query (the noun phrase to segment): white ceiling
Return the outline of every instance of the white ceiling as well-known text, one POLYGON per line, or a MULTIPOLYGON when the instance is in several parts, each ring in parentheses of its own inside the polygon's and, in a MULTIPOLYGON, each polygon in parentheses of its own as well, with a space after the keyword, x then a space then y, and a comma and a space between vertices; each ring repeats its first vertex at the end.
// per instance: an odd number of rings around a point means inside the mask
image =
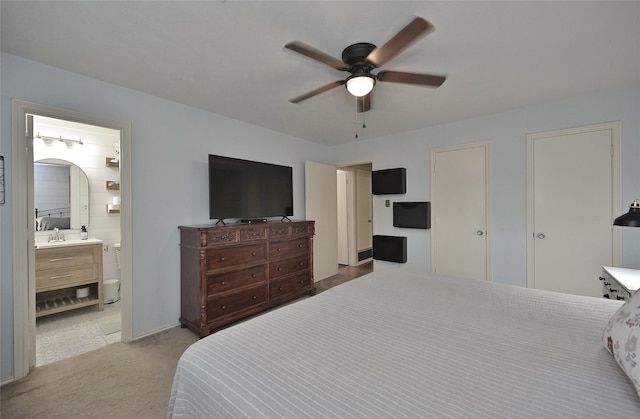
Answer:
POLYGON ((441 1, 353 1, 226 1, 135 2, 5 1, 0 2, 2 51, 308 140, 330 145, 355 141, 355 100, 341 86, 298 104, 289 104, 288 99, 349 75, 283 48, 288 41, 300 40, 340 59, 343 48, 358 41, 382 45, 416 16, 424 17, 437 29, 408 48, 380 69, 447 75, 448 79, 439 89, 380 82, 373 91, 372 110, 364 114, 367 128, 358 132, 361 140, 570 97, 598 90, 640 85, 640 2, 524 1, 441 1))

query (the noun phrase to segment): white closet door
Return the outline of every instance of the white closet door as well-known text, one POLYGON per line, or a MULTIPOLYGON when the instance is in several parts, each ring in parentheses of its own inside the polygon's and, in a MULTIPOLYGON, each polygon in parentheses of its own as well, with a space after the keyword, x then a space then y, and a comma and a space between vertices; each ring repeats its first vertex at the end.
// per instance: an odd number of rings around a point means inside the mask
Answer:
POLYGON ((596 297, 602 297, 602 285, 598 279, 603 265, 613 265, 613 228, 612 224, 613 182, 613 154, 612 129, 597 128, 592 130, 568 130, 531 136, 528 140, 529 152, 530 187, 529 208, 531 215, 529 230, 530 286, 540 289, 596 297))
POLYGON ((472 279, 485 280, 489 279, 488 261, 489 257, 488 248, 489 237, 488 218, 488 198, 489 194, 488 171, 488 143, 481 143, 449 148, 433 149, 432 155, 432 268, 434 272, 472 279))

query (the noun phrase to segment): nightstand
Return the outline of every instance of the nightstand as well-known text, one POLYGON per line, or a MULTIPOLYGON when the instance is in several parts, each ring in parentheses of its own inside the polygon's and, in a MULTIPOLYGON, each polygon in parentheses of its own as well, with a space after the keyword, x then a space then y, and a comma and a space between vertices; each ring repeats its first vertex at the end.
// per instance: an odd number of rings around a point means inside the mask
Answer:
POLYGON ((606 298, 621 300, 627 300, 640 286, 640 270, 634 269, 623 268, 603 266, 602 276, 598 277, 603 284, 603 297, 606 298))

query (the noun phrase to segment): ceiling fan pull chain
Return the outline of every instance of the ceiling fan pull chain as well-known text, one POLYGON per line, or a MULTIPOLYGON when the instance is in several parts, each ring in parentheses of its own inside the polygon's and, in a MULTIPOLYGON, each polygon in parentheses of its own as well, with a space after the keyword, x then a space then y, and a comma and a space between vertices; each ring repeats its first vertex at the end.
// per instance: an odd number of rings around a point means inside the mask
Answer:
POLYGON ((359 98, 354 96, 355 100, 355 120, 354 124, 356 128, 355 131, 355 138, 358 139, 358 137, 359 139, 357 126, 359 125, 358 116, 358 100, 359 98))

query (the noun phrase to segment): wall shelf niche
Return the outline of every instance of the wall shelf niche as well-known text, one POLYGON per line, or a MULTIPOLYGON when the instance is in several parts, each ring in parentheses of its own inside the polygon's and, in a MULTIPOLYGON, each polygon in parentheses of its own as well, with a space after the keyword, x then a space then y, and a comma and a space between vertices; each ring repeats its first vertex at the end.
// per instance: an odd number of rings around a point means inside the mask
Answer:
POLYGON ((119 167, 119 159, 118 161, 114 161, 115 159, 116 158, 106 157, 106 166, 109 167, 119 167))
POLYGON ((111 204, 107 204, 107 213, 110 214, 120 213, 120 205, 111 204))
POLYGON ((106 181, 106 189, 109 190, 120 190, 120 186, 119 182, 115 181, 106 181))

